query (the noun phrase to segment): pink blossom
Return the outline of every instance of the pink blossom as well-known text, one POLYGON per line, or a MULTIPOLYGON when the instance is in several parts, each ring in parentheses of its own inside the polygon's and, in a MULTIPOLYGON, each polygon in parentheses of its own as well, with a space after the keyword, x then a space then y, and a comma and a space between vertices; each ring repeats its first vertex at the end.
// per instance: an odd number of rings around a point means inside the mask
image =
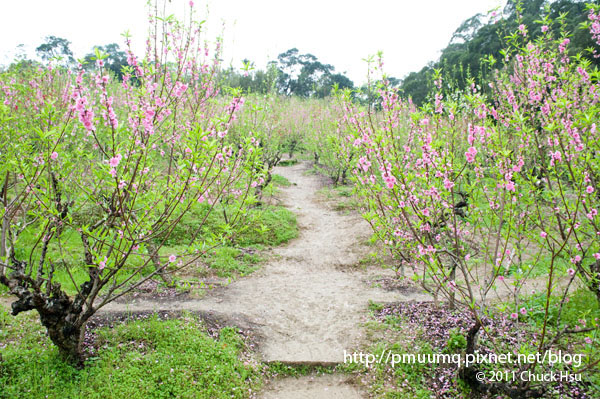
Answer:
POLYGON ((591 344, 592 343, 592 339, 589 337, 585 337, 584 339, 587 344, 591 344))
POLYGON ((511 317, 512 319, 516 319, 518 318, 518 314, 516 312, 512 312, 514 313, 511 313, 511 317))
POLYGON ((455 184, 450 180, 447 177, 444 181, 444 186, 446 190, 449 190, 453 188, 455 184))
POLYGON ((586 191, 589 195, 590 194, 594 192, 594 188, 591 186, 587 186, 586 191))
POLYGON ((448 282, 448 287, 450 292, 455 292, 456 290, 456 286, 457 286, 454 280, 452 280, 448 282))
POLYGON ((384 181, 386 182, 386 186, 388 189, 392 189, 394 186, 397 180, 396 180, 395 176, 392 175, 387 173, 384 173, 383 176, 384 181))
POLYGON ((572 277, 573 276, 575 275, 575 270, 571 268, 570 267, 567 271, 568 275, 572 277))
POLYGON ((359 158, 359 160, 358 167, 364 171, 366 173, 371 165, 371 162, 365 157, 363 156, 359 158))
POLYGON ((118 155, 110 159, 109 164, 110 166, 114 168, 118 166, 122 157, 119 153, 118 155))
POLYGON ((171 254, 168 259, 169 259, 170 264, 171 263, 175 262, 176 258, 176 255, 172 254, 171 254))
POLYGON ((540 236, 543 238, 546 238, 547 237, 547 233, 545 231, 541 231, 543 232, 540 232, 540 236))
POLYGON ((563 40, 563 41, 559 46, 559 51, 560 53, 564 53, 567 45, 570 43, 570 39, 567 38, 563 40))
POLYGON ((524 307, 523 307, 520 309, 520 313, 523 315, 527 314, 527 309, 524 307))
POLYGON ((465 151, 465 156, 468 163, 472 163, 475 161, 475 157, 477 153, 477 149, 474 147, 470 147, 466 153, 465 151))
POLYGON ((56 160, 58 158, 58 154, 55 150, 53 153, 52 151, 51 158, 52 160, 56 160))

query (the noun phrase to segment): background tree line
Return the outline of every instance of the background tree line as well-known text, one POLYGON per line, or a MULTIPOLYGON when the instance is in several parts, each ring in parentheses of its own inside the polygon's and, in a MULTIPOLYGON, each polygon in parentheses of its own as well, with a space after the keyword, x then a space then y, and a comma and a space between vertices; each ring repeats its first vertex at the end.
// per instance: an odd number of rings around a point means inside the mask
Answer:
POLYGON ((340 88, 354 89, 354 82, 342 73, 337 73, 332 65, 323 63, 315 56, 309 53, 301 54, 297 48, 292 48, 278 55, 277 59, 269 62, 265 71, 261 70, 255 70, 252 61, 243 60, 244 67, 240 72, 231 67, 223 72, 223 81, 226 86, 242 88, 244 92, 266 93, 271 92, 276 92, 283 95, 289 96, 293 95, 301 97, 325 98, 331 94, 332 88, 336 85, 340 88))
MULTIPOLYGON (((423 104, 432 90, 435 70, 442 70, 443 81, 460 91, 471 81, 485 89, 484 83, 494 67, 499 67, 501 63, 485 62, 481 60, 499 59, 507 37, 521 23, 526 26, 530 37, 534 39, 542 34, 540 20, 547 15, 554 21, 553 30, 563 29, 570 34, 572 54, 582 52, 594 65, 598 65, 600 59, 593 57, 589 49, 594 46, 588 33, 578 27, 586 21, 585 1, 581 0, 509 0, 501 12, 475 15, 463 22, 453 34, 447 47, 442 50, 439 60, 430 62, 419 71, 410 73, 402 79, 387 77, 390 86, 399 87, 402 94, 418 106, 423 104)), ((269 62, 264 70, 255 68, 251 60, 243 60, 243 69, 231 67, 221 70, 220 82, 225 87, 239 88, 245 93, 274 93, 290 96, 324 98, 330 95, 334 87, 353 89, 355 101, 364 103, 373 97, 366 85, 359 87, 343 73, 336 72, 334 66, 323 62, 311 53, 303 54, 295 47, 278 55, 277 59, 269 62)), ((99 52, 105 56, 104 65, 121 80, 123 66, 127 65, 125 52, 115 43, 97 46, 82 59, 84 67, 89 70, 96 67, 95 60, 99 52)), ((73 57, 69 40, 49 35, 42 44, 36 48, 36 53, 43 61, 56 60, 63 66, 74 66, 77 62, 73 57)), ((23 56, 8 68, 38 63, 23 56)))
POLYGON ((588 59, 596 66, 600 62, 599 58, 594 58, 588 49, 593 47, 593 42, 588 32, 578 28, 587 20, 585 2, 580 0, 509 0, 501 13, 502 19, 492 13, 486 15, 477 14, 463 22, 454 33, 447 47, 443 49, 439 61, 430 62, 419 71, 408 74, 402 81, 400 87, 405 96, 411 97, 415 104, 422 105, 433 88, 433 77, 435 69, 442 69, 443 79, 457 89, 463 90, 470 79, 484 88, 483 82, 487 81, 491 68, 500 67, 502 63, 497 63, 492 66, 488 63, 483 63, 482 59, 490 59, 490 56, 497 60, 502 57, 501 53, 508 35, 517 30, 519 23, 526 25, 530 37, 533 41, 542 33, 540 20, 548 15, 555 25, 550 27, 555 31, 564 30, 570 34, 570 48, 572 55, 581 52, 588 55, 588 59), (517 22, 520 14, 522 21, 517 22))
MULTIPOLYGON (((104 62, 104 68, 109 70, 120 80, 122 80, 123 72, 123 67, 127 66, 127 54, 120 47, 117 43, 113 43, 94 46, 88 54, 82 59, 76 60, 70 47, 72 42, 64 38, 51 35, 46 37, 44 42, 35 49, 37 55, 42 61, 47 62, 53 61, 60 66, 68 68, 76 67, 80 62, 85 70, 91 70, 96 68, 96 60, 101 54, 104 62)), ((42 64, 38 61, 29 59, 23 54, 15 58, 15 61, 6 69, 10 70, 18 68, 34 67, 42 64)))

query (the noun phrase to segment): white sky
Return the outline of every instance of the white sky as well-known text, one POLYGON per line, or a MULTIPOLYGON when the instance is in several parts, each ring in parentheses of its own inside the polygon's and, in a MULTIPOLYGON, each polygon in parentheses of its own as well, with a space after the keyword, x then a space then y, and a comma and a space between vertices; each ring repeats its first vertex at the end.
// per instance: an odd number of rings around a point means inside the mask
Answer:
MULTIPOLYGON (((345 72, 356 83, 364 82, 366 74, 366 64, 363 59, 380 50, 384 52, 385 70, 388 75, 400 78, 410 72, 420 70, 427 62, 437 59, 456 28, 466 19, 479 12, 485 12, 505 2, 501 0, 300 0, 194 0, 198 19, 206 19, 211 33, 211 40, 224 28, 225 63, 241 68, 241 60, 245 58, 255 62, 258 68, 264 68, 267 62, 288 49, 295 47, 302 53, 311 53, 324 63, 332 64, 338 72, 345 72)), ((62 37, 72 42, 71 48, 77 58, 83 57, 94 46, 115 42, 124 47, 121 33, 128 29, 133 36, 134 49, 141 54, 147 30, 146 0, 0 0, 0 64, 8 64, 13 58, 18 44, 24 44, 31 57, 47 35, 62 37)), ((182 13, 190 0, 171 0, 171 5, 182 13)))

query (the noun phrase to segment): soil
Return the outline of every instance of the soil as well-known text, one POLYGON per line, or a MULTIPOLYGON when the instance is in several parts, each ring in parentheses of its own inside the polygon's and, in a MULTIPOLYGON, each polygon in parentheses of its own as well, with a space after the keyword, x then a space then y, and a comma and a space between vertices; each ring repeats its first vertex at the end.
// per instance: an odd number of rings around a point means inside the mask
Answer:
POLYGON ((275 381, 262 394, 262 399, 359 399, 363 397, 357 388, 352 385, 352 381, 345 376, 333 374, 328 374, 319 376, 312 375, 295 378, 288 378, 275 381))
MULTIPOLYGON (((237 320, 254 329, 260 338, 258 348, 263 361, 299 365, 335 365, 343 362, 344 350, 351 351, 365 338, 361 324, 366 320, 369 301, 381 302, 416 301, 430 300, 429 296, 413 289, 390 290, 387 284, 372 284, 383 274, 380 268, 362 270, 356 266, 369 250, 365 243, 370 235, 370 226, 357 214, 346 215, 334 210, 335 204, 324 202, 316 192, 325 184, 318 176, 308 173, 309 164, 299 163, 292 166, 276 168, 275 172, 287 178, 293 185, 282 189, 283 204, 296 214, 300 231, 299 237, 291 241, 288 245, 274 249, 272 259, 258 271, 225 287, 213 289, 202 299, 159 299, 135 298, 127 303, 110 303, 100 311, 107 313, 158 311, 190 311, 210 314, 219 319, 237 320)), ((347 382, 346 377, 337 374, 296 378, 284 378, 273 382, 263 393, 263 398, 359 398, 364 396, 359 389, 347 382)))

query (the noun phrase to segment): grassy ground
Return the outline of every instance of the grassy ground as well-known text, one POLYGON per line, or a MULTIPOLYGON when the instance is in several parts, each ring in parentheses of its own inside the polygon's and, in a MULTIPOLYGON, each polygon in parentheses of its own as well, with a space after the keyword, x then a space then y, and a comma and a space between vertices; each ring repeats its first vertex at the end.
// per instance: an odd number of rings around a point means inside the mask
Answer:
POLYGON ((343 371, 340 367, 290 366, 279 363, 264 364, 257 361, 250 338, 230 328, 217 329, 208 326, 191 313, 167 320, 166 315, 152 315, 138 316, 126 322, 102 320, 92 323, 86 334, 84 350, 88 358, 82 368, 76 368, 61 359, 33 312, 12 316, 6 306, 0 304, 0 399, 36 398, 100 398, 105 399, 136 398, 251 398, 270 379, 326 374, 343 371))
POLYGON ((347 212, 359 209, 359 203, 353 194, 353 185, 339 185, 337 186, 326 186, 320 189, 318 193, 325 198, 334 202, 334 209, 343 212, 347 212))
POLYGON ((193 316, 185 314, 181 319, 163 320, 156 316, 94 330, 95 340, 87 343, 91 355, 82 369, 77 369, 61 360, 33 313, 23 314, 16 317, 9 315, 6 308, 0 305, 0 398, 172 398, 245 398, 261 386, 263 366, 254 361, 245 344, 244 338, 231 328, 224 328, 211 335, 203 323, 193 316))
MULTIPOLYGON (((191 232, 200 230, 199 241, 208 241, 213 248, 209 250, 196 262, 185 270, 187 277, 193 276, 196 280, 213 276, 232 280, 238 277, 247 275, 256 270, 264 259, 262 252, 266 248, 281 245, 297 236, 298 230, 295 215, 283 206, 271 205, 265 205, 248 210, 233 228, 236 233, 228 240, 221 239, 232 227, 225 222, 231 215, 231 210, 223 208, 211 213, 204 224, 200 223, 204 218, 205 209, 199 207, 186 214, 167 239, 164 246, 160 248, 159 253, 165 260, 172 254, 185 254, 189 248, 191 232)), ((63 243, 60 248, 56 245, 50 246, 49 259, 69 259, 57 262, 55 278, 70 295, 77 292, 75 287, 87 280, 88 276, 81 252, 81 245, 79 233, 67 229, 63 234, 63 243)), ((285 187, 292 184, 282 176, 274 175, 273 182, 268 188, 268 195, 274 195, 280 187, 285 187)), ((145 257, 134 255, 128 259, 131 266, 138 266, 144 261, 145 257)), ((76 217, 83 218, 90 217, 88 210, 83 210, 76 217)), ((128 277, 127 270, 116 278, 123 280, 128 277)), ((7 288, 0 284, 0 294, 7 293, 7 288)), ((151 272, 154 267, 149 264, 145 272, 151 272)), ((176 281, 185 286, 186 282, 176 277, 176 281)), ((21 237, 26 241, 33 238, 21 237)))

